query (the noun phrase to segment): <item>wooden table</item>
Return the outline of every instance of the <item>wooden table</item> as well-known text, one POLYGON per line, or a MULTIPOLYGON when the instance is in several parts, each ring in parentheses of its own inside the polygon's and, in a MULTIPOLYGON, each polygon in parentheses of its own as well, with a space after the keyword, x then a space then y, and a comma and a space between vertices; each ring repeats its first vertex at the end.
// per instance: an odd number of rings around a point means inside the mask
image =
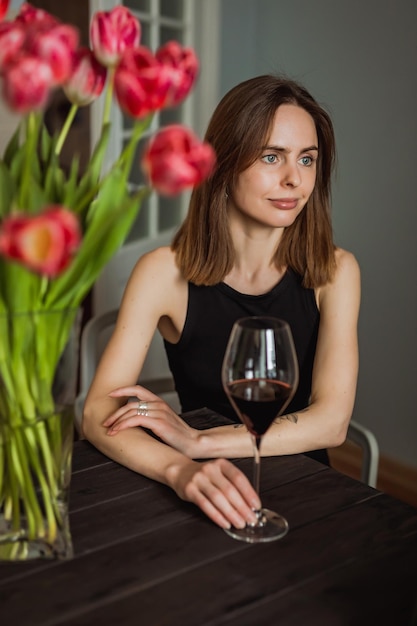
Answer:
MULTIPOLYGON (((180 501, 170 489, 134 473, 106 458, 84 440, 75 443, 71 492, 71 527, 76 557, 68 561, 35 561, 24 563, 0 563, 0 619, 5 626, 109 625, 116 626, 263 626, 348 626, 410 626, 417 623, 417 509, 345 476, 302 455, 263 459, 261 482, 263 504, 284 514, 289 521, 290 531, 283 539, 267 544, 251 545, 232 539, 212 523, 193 505, 180 501)), ((218 423, 218 416, 206 410, 186 415, 199 427, 218 423)), ((235 461, 250 477, 253 459, 235 461)))

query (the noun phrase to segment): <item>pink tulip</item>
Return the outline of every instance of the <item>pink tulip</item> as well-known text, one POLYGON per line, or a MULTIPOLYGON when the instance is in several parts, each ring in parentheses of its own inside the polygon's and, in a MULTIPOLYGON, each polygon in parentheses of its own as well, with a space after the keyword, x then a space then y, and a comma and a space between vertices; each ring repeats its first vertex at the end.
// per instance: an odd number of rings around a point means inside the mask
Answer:
POLYGON ((73 55, 78 45, 79 36, 77 29, 69 25, 59 24, 50 28, 34 29, 28 29, 26 48, 28 52, 49 64, 53 75, 53 80, 56 85, 60 85, 68 79, 72 71, 72 63, 73 55))
POLYGON ((7 65, 15 61, 23 46, 26 37, 25 30, 22 25, 16 22, 2 22, 0 25, 0 73, 4 70, 7 65))
POLYGON ((214 168, 216 159, 213 148, 207 143, 201 142, 193 132, 180 125, 172 125, 164 128, 149 142, 142 160, 142 166, 151 183, 160 194, 167 195, 175 195, 187 188, 197 185, 210 175, 214 168))
POLYGON ((67 97, 71 102, 80 106, 84 106, 89 104, 97 98, 102 92, 105 84, 107 73, 107 69, 97 61, 92 51, 86 47, 81 47, 75 53, 73 59, 73 71, 68 81, 64 84, 63 89, 67 97))
POLYGON ((126 50, 116 68, 114 82, 115 92, 119 105, 126 113, 135 118, 142 118, 150 113, 160 109, 166 100, 170 84, 169 77, 164 72, 155 57, 148 48, 141 46, 137 48, 126 50))
POLYGON ((17 61, 12 65, 8 65, 5 70, 3 76, 3 95, 6 102, 11 109, 18 113, 24 114, 30 111, 41 109, 46 105, 50 89, 53 84, 53 75, 50 67, 48 64, 36 57, 26 55, 18 57, 17 61))
POLYGON ((2 20, 4 18, 8 11, 10 0, 0 0, 0 20, 2 20))
POLYGON ((16 18, 16 21, 25 25, 36 28, 43 27, 49 28, 59 23, 59 20, 45 10, 33 7, 30 3, 25 2, 21 6, 18 14, 16 18))
POLYGON ((77 217, 70 211, 62 207, 52 205, 44 210, 40 215, 30 216, 24 214, 14 215, 5 219, 0 227, 0 253, 7 258, 17 261, 35 272, 52 277, 60 273, 68 266, 74 253, 78 247, 81 239, 80 229, 77 217))
POLYGON ((158 61, 164 66, 164 70, 169 73, 169 78, 171 85, 164 106, 174 106, 183 101, 190 91, 196 79, 199 68, 199 61, 193 49, 189 48, 184 48, 176 41, 171 41, 159 48, 155 55, 158 61))
POLYGON ((90 28, 90 37, 91 43, 95 56, 101 63, 107 67, 114 67, 119 61, 124 51, 139 45, 141 32, 141 27, 139 22, 125 6, 115 6, 111 11, 97 12, 92 17, 90 28))

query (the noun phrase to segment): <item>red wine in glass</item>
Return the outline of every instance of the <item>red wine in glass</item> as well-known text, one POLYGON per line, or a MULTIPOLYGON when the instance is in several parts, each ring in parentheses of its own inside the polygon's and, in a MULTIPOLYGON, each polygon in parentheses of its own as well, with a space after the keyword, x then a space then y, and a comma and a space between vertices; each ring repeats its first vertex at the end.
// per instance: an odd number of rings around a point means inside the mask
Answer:
MULTIPOLYGON (((247 428, 252 440, 254 452, 254 487, 259 495, 260 469, 260 450, 262 438, 276 417, 281 415, 293 397, 298 384, 298 362, 290 327, 286 322, 277 318, 257 316, 239 319, 233 326, 224 357, 222 371, 222 380, 225 391, 238 416, 247 428)), ((256 512, 257 522, 242 529, 232 528, 225 531, 234 538, 252 543, 273 541, 282 537, 288 532, 288 522, 284 517, 268 509, 262 508, 256 512)))
POLYGON ((228 385, 229 390, 228 394, 232 402, 236 407, 240 417, 250 433, 256 437, 260 437, 265 434, 272 422, 281 412, 293 395, 293 389, 291 385, 280 381, 274 380, 253 379, 249 380, 244 379, 233 382, 228 385))

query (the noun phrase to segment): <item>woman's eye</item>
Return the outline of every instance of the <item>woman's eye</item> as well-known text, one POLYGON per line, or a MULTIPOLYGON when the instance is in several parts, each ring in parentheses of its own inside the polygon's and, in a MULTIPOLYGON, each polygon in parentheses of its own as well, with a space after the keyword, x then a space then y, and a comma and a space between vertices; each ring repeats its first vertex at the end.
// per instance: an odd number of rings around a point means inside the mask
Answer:
POLYGON ((314 161, 312 157, 308 156, 303 156, 300 160, 301 164, 305 166, 310 166, 312 165, 314 161))
POLYGON ((262 158, 263 161, 267 163, 275 163, 277 160, 277 155, 273 154, 267 154, 269 155, 264 155, 262 158))

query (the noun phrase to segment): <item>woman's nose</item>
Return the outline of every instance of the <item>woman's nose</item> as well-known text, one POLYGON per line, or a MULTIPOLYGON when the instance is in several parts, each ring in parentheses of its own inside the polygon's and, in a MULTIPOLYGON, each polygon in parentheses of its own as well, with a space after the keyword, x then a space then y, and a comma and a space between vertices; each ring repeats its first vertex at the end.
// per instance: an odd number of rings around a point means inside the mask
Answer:
POLYGON ((286 186, 296 187, 300 184, 301 178, 299 170, 297 164, 293 164, 288 162, 285 166, 281 171, 282 175, 282 183, 286 186))

